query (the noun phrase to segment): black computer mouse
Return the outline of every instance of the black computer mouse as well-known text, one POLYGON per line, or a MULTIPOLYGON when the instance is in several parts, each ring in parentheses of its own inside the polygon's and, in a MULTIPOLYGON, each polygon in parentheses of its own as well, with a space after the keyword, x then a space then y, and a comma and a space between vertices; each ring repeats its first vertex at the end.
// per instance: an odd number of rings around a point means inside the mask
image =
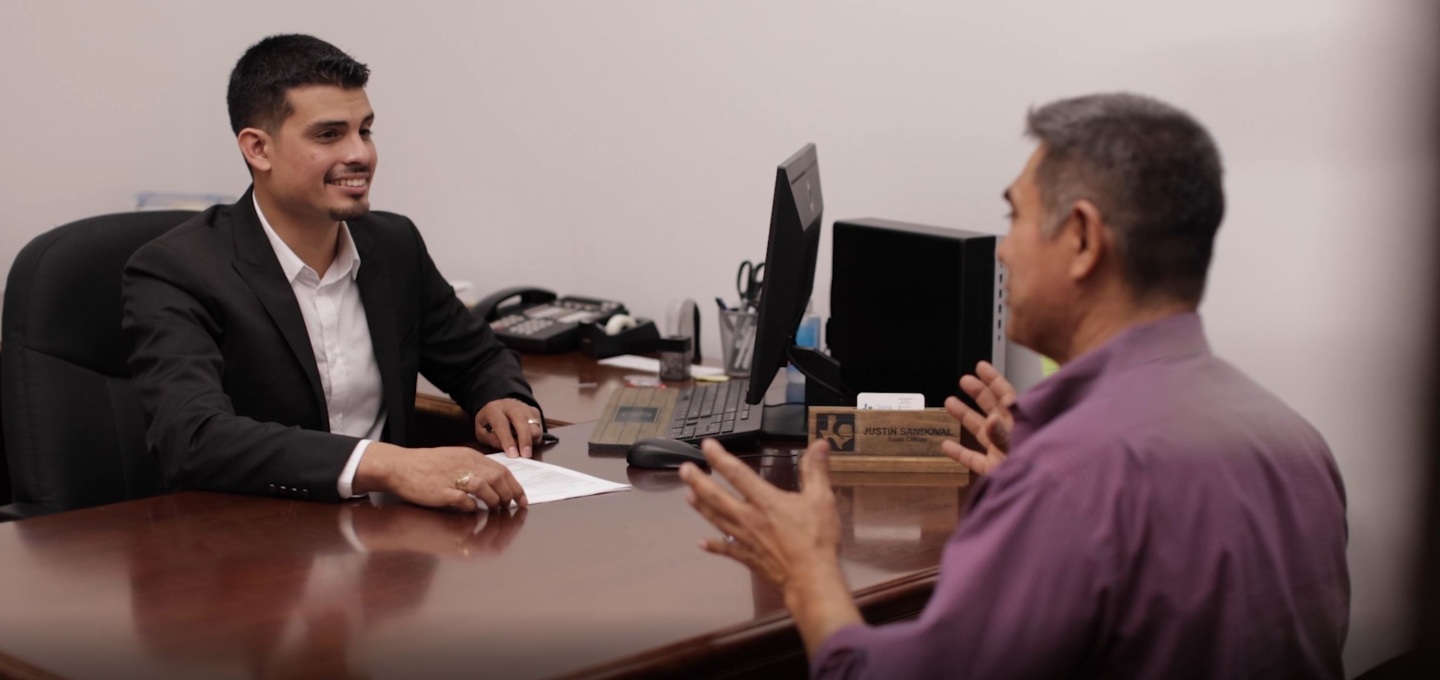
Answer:
POLYGON ((648 438, 636 441, 629 449, 626 458, 628 464, 636 467, 658 469, 679 468, 684 462, 691 462, 701 466, 709 465, 700 449, 690 444, 676 440, 660 438, 648 438))

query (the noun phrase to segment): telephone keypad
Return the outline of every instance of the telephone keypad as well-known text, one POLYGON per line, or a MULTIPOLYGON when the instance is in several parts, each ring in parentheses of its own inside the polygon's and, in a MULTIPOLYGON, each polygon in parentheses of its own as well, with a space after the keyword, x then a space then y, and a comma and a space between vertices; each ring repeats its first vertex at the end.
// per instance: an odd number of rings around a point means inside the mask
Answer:
POLYGON ((612 301, 567 297, 518 309, 488 322, 497 337, 510 348, 523 352, 546 353, 571 350, 578 344, 581 324, 601 322, 613 315, 624 311, 624 304, 612 301))

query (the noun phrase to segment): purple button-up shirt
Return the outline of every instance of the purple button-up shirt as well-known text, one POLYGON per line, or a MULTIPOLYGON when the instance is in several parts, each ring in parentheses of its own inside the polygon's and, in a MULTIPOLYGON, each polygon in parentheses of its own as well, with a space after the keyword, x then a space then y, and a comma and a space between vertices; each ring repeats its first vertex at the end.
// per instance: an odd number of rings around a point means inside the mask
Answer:
POLYGON ((1036 386, 1015 405, 1011 456, 973 489, 966 514, 946 546, 934 595, 918 620, 880 627, 852 625, 830 635, 811 662, 816 678, 1210 678, 1342 678, 1341 652, 1347 629, 1349 599, 1344 492, 1337 468, 1321 435, 1280 400, 1210 353, 1198 315, 1184 314, 1128 329, 1036 386))

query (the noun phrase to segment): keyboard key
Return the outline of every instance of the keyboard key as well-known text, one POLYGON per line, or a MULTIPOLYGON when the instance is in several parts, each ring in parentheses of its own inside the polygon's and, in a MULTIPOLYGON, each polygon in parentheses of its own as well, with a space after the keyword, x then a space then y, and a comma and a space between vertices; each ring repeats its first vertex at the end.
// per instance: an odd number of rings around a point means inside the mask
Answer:
MULTIPOLYGON (((675 396, 675 408, 667 430, 673 438, 695 442, 706 437, 731 435, 737 432, 753 432, 758 429, 760 412, 756 410, 756 416, 751 419, 749 405, 743 401, 748 388, 748 380, 735 380, 729 382, 680 388, 675 396)), ((657 390, 655 398, 660 398, 657 390)))

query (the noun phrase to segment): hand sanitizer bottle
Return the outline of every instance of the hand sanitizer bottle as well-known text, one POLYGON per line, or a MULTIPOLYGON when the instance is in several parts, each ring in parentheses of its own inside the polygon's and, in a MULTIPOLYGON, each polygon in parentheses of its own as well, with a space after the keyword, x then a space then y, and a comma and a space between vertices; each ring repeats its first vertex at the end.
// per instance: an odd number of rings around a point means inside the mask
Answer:
MULTIPOLYGON (((806 312, 796 332, 795 346, 803 348, 818 348, 820 343, 820 318, 813 313, 813 303, 807 302, 806 312)), ((794 364, 788 364, 787 369, 787 401, 794 403, 804 403, 805 377, 794 364)))

